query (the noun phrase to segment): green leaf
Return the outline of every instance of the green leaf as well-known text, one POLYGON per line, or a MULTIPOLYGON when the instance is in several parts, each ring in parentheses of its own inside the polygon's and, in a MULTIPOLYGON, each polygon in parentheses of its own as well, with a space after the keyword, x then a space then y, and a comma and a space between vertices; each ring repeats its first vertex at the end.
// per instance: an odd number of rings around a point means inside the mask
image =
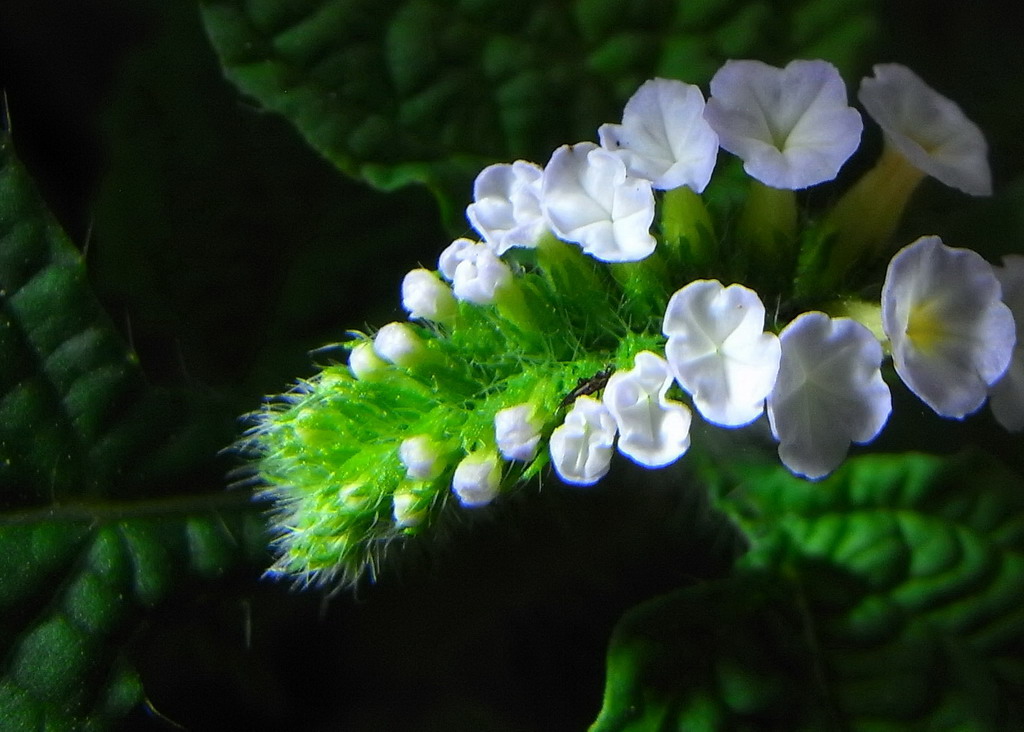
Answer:
POLYGON ((0 506, 0 642, 5 651, 0 680, 0 728, 73 730, 108 727, 141 699, 141 687, 126 645, 141 610, 159 602, 186 577, 217 578, 241 560, 256 561, 265 542, 261 523, 247 492, 152 498, 166 483, 187 474, 198 443, 206 446, 201 419, 198 424, 160 419, 179 401, 167 392, 149 389, 136 362, 93 297, 80 256, 48 213, 4 133, 0 138, 0 506))
POLYGON ((7 486, 0 498, 0 506, 35 504, 73 494, 93 494, 99 485, 115 479, 121 466, 105 458, 106 441, 119 439, 117 425, 144 387, 135 363, 92 296, 76 251, 49 217, 14 155, 7 135, 0 137, 0 365, 0 486, 7 486))
POLYGON ((847 71, 856 70, 875 33, 872 0, 696 3, 683 0, 578 0, 568 3, 491 0, 203 0, 204 24, 229 76, 243 92, 292 121, 312 145, 340 169, 387 191, 414 182, 424 183, 439 195, 447 222, 456 229, 465 228, 457 209, 469 196, 472 176, 487 163, 524 157, 542 163, 558 145, 594 138, 599 124, 620 119, 623 103, 645 79, 658 75, 704 84, 727 57, 757 57, 776 64, 807 55, 829 58, 847 71))
POLYGON ((187 577, 211 579, 222 576, 237 560, 257 557, 265 540, 259 518, 248 508, 243 495, 196 499, 186 506, 180 501, 125 505, 105 504, 0 519, 0 644, 7 650, 0 678, 0 728, 12 730, 48 729, 71 730, 109 727, 142 699, 142 686, 126 643, 141 611, 160 602, 187 577))
POLYGON ((125 345, 92 292, 79 254, 50 216, 12 150, 10 139, 4 135, 0 142, 0 428, 0 509, 39 505, 72 497, 121 496, 131 494, 143 482, 151 492, 172 485, 194 467, 196 435, 214 436, 214 450, 231 440, 232 426, 192 395, 149 388, 134 354, 125 345))
POLYGON ((753 547, 730 578, 683 589, 639 606, 623 618, 611 642, 605 700, 594 730, 701 729, 905 729, 910 728, 1011 729, 1024 722, 1024 668, 1019 661, 1024 650, 1024 499, 1019 477, 989 459, 970 454, 953 459, 908 455, 858 457, 823 483, 812 484, 775 469, 753 469, 726 501, 753 538, 753 547))

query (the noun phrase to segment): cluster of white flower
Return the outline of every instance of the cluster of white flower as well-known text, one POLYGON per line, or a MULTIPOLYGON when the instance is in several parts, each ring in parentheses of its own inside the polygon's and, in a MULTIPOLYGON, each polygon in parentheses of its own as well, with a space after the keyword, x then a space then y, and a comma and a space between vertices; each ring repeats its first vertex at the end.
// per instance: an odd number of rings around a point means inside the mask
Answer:
MULTIPOLYGON (((891 259, 881 293, 881 328, 815 311, 797 316, 776 334, 765 330, 765 308, 758 294, 745 286, 704 279, 690 282, 672 295, 663 319, 664 355, 645 350, 635 355, 633 366, 610 375, 601 397, 579 395, 548 439, 552 465, 564 482, 591 485, 607 473, 614 447, 640 465, 657 468, 676 461, 690 446, 691 409, 666 395, 678 385, 704 420, 730 429, 747 425, 766 414, 783 464, 794 473, 816 480, 838 468, 852 444, 873 441, 890 417, 891 396, 880 369, 889 354, 901 380, 939 415, 959 419, 977 410, 990 397, 995 418, 1009 430, 1024 429, 1024 349, 1017 336, 1024 323, 1024 256, 1011 256, 997 269, 973 251, 948 247, 935 236, 925 236, 902 249, 891 259)), ((401 292, 409 316, 445 324, 456 316, 458 301, 491 306, 514 281, 514 272, 501 256, 512 247, 533 247, 549 233, 605 263, 636 262, 650 256, 659 242, 651 232, 658 192, 684 186, 700 194, 710 181, 720 147, 742 159, 745 172, 766 187, 795 190, 832 180, 861 142, 862 116, 848 104, 845 84, 832 64, 818 60, 794 61, 782 69, 747 60, 727 62, 713 77, 707 102, 698 86, 658 78, 644 83, 626 105, 621 124, 604 124, 598 131, 600 145, 588 141, 557 148, 544 168, 525 161, 488 166, 478 175, 467 217, 483 240, 456 239, 441 255, 437 273, 421 269, 408 273, 401 292)), ((885 134, 884 171, 885 180, 901 179, 904 198, 926 174, 975 196, 992 191, 984 136, 959 108, 901 65, 880 65, 860 85, 859 100, 885 134)), ((465 506, 483 505, 497 495, 502 461, 531 461, 538 452, 545 420, 529 402, 501 411, 495 419, 495 448, 470 453, 456 467, 451 488, 465 506)), ((408 327, 393 323, 352 353, 351 368, 360 377, 385 362, 401 364, 422 347, 408 327)), ((407 440, 400 454, 411 478, 435 476, 440 448, 421 435, 407 440)), ((855 192, 837 207, 836 226, 865 215, 855 192)), ((400 508, 396 498, 396 521, 415 522, 404 497, 400 508)))

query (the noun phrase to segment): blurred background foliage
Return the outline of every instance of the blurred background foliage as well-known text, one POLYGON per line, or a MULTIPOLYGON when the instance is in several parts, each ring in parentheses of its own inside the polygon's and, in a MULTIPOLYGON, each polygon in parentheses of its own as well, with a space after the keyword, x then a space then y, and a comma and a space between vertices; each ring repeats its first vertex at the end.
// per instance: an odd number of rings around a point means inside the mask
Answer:
MULTIPOLYGON (((993 257, 1020 248, 1024 229, 1024 31, 1011 3, 946 4, 860 0, 760 2, 645 0, 304 2, 0 1, 0 82, 6 101, 5 173, 16 177, 2 211, 25 225, 2 231, 4 287, 16 256, 35 251, 50 282, 32 306, 24 281, 5 294, 4 313, 33 333, 58 321, 89 336, 50 370, 74 385, 88 367, 109 377, 52 415, 46 402, 12 397, 31 365, 14 344, 2 342, 4 390, 0 483, 0 729, 75 729, 84 724, 141 729, 567 730, 584 728, 599 716, 606 729, 647 729, 662 724, 729 725, 726 710, 769 709, 746 723, 787 727, 771 705, 787 697, 777 688, 749 691, 757 677, 701 667, 680 672, 677 660, 627 648, 667 617, 747 617, 739 610, 748 587, 762 588, 751 608, 800 619, 809 611, 780 587, 813 587, 804 601, 839 619, 827 631, 841 637, 845 600, 814 595, 814 587, 861 587, 857 567, 840 562, 826 571, 790 543, 824 521, 812 512, 795 525, 748 488, 774 479, 705 467, 647 473, 623 465, 597 488, 576 492, 549 481, 476 516, 443 541, 409 545, 357 593, 300 592, 259 578, 265 559, 260 513, 242 486, 226 492, 240 464, 227 448, 242 429, 237 417, 339 353, 313 350, 344 339, 344 332, 397 319, 399 279, 468 228, 461 216, 475 171, 487 163, 524 157, 543 163, 556 145, 594 137, 598 124, 618 120, 624 100, 647 77, 660 73, 703 84, 726 57, 826 57, 840 65, 852 88, 873 62, 902 61, 960 104, 987 134, 998 197, 971 205, 936 185, 923 188, 907 228, 932 230, 993 257), (746 540, 709 502, 703 484, 717 485, 727 504, 777 518, 781 527, 744 560, 751 586, 724 578, 746 540), (669 688, 665 715, 633 718, 621 713, 658 686, 664 666, 693 682, 685 699, 669 688), (609 637, 623 612, 662 593, 672 593, 631 613, 612 643, 613 671, 602 711, 609 637), (69 430, 92 436, 76 461, 62 462, 69 430), (741 679, 747 696, 721 693, 721 678, 741 679), (68 413, 78 405, 94 434, 68 413)), ((926 419, 911 400, 899 406, 881 448, 949 451, 966 442, 992 447, 1017 473, 982 463, 1007 517, 1019 516, 1020 441, 996 432, 987 414, 964 426, 926 419)), ((956 720, 928 715, 999 691, 963 689, 935 675, 902 722, 956 720)), ((902 643, 919 625, 887 624, 861 646, 910 648, 909 665, 943 659, 944 667, 967 673, 934 645, 902 643)), ((795 639, 774 636, 796 683, 817 684, 795 639)), ((973 498, 907 504, 959 526, 990 528, 950 509, 973 498)), ((719 447, 728 462, 754 464, 770 446, 756 441, 719 447)), ((691 636, 733 659, 740 641, 708 636, 699 622, 665 647, 691 636)), ((800 709, 806 725, 834 723, 835 699, 800 709)), ((968 728, 1012 720, 996 700, 968 728)), ((1021 550, 1012 536, 984 550, 992 563, 1021 550)), ((1018 636, 998 662, 1021 680, 1018 636)), ((900 469, 863 468, 902 485, 900 469)), ((1022 617, 1002 608, 998 620, 1013 630, 1022 617)), ((895 579, 871 590, 887 599, 900 585, 895 579)))

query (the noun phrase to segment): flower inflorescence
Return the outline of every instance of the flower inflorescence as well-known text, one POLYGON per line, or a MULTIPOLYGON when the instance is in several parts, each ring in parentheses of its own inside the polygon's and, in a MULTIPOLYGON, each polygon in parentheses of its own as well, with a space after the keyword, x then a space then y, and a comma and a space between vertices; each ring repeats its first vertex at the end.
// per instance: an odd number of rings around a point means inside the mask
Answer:
POLYGON ((271 571, 307 582, 354 581, 371 569, 390 541, 426 530, 465 509, 479 507, 551 466, 566 484, 593 485, 607 473, 616 450, 644 468, 673 464, 690 449, 692 420, 734 430, 766 418, 782 464, 795 474, 817 480, 837 469, 853 444, 869 443, 883 430, 893 406, 882 369, 890 357, 900 380, 939 416, 963 419, 990 398, 995 419, 1012 431, 1024 427, 1024 358, 1016 338, 1024 320, 1024 257, 1010 255, 1002 268, 928 234, 900 248, 892 235, 910 195, 925 175, 977 196, 992 191, 984 138, 958 107, 899 64, 880 65, 861 85, 859 99, 884 132, 885 148, 879 162, 824 212, 798 208, 794 191, 832 180, 859 145, 863 124, 836 69, 825 61, 795 61, 780 69, 755 61, 729 61, 713 77, 708 101, 698 87, 674 80, 650 79, 627 102, 621 124, 604 124, 593 141, 561 146, 543 167, 526 161, 488 166, 478 175, 466 216, 481 239, 458 238, 441 253, 436 270, 413 269, 402 283, 401 298, 411 321, 386 325, 371 336, 352 332, 348 365, 335 364, 258 412, 246 440, 274 506, 278 560, 271 571), (744 204, 713 210, 701 196, 712 181, 720 147, 738 157, 751 180, 744 204), (764 302, 775 302, 775 317, 769 320, 764 302), (896 250, 882 278, 878 266, 896 250))

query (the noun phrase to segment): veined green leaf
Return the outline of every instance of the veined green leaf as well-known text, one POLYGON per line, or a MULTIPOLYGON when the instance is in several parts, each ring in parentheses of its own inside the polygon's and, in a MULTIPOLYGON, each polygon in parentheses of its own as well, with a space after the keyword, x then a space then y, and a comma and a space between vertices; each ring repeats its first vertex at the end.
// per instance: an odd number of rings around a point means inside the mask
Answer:
POLYGON ((776 64, 807 55, 825 57, 850 71, 856 68, 875 33, 872 0, 696 3, 685 0, 589 0, 512 3, 497 0, 203 0, 204 24, 229 76, 243 92, 292 121, 312 145, 342 170, 387 190, 414 182, 424 183, 438 194, 447 220, 455 229, 465 228, 455 208, 469 196, 471 177, 487 163, 524 157, 543 164, 556 146, 594 138, 599 124, 620 119, 623 103, 647 77, 668 76, 703 85, 727 57, 757 57, 776 64))
POLYGON ((216 578, 242 559, 255 560, 265 542, 260 521, 246 492, 152 498, 147 493, 182 475, 180 461, 195 452, 187 443, 194 425, 181 431, 181 421, 162 419, 174 402, 169 394, 149 389, 137 364, 93 296, 80 257, 49 214, 4 134, 0 139, 0 609, 0 645, 4 650, 0 681, 0 728, 7 730, 76 730, 108 727, 141 699, 141 687, 125 645, 141 610, 160 602, 183 577, 216 578))
POLYGON ((241 559, 258 557, 265 539, 260 519, 249 507, 243 494, 223 496, 119 505, 113 503, 69 510, 56 509, 42 514, 0 517, 0 646, 6 649, 0 680, 0 728, 7 730, 75 730, 108 728, 142 699, 142 682, 133 668, 131 653, 125 644, 144 610, 160 602, 187 576, 210 579, 221 576, 241 559))
POLYGON ((1022 656, 1024 649, 1024 498, 1019 477, 992 461, 972 454, 950 460, 918 455, 858 457, 822 484, 807 483, 779 469, 752 469, 727 500, 755 542, 731 578, 687 588, 637 607, 621 622, 611 643, 604 707, 593 730, 702 729, 1011 729, 1024 722, 1022 656))
POLYGON ((78 254, 49 216, 20 165, 14 159, 9 137, 0 138, 0 366, 0 506, 6 507, 57 501, 69 495, 88 495, 117 477, 125 466, 105 459, 104 441, 116 438, 117 422, 136 402, 144 386, 136 364, 92 295, 78 254))

